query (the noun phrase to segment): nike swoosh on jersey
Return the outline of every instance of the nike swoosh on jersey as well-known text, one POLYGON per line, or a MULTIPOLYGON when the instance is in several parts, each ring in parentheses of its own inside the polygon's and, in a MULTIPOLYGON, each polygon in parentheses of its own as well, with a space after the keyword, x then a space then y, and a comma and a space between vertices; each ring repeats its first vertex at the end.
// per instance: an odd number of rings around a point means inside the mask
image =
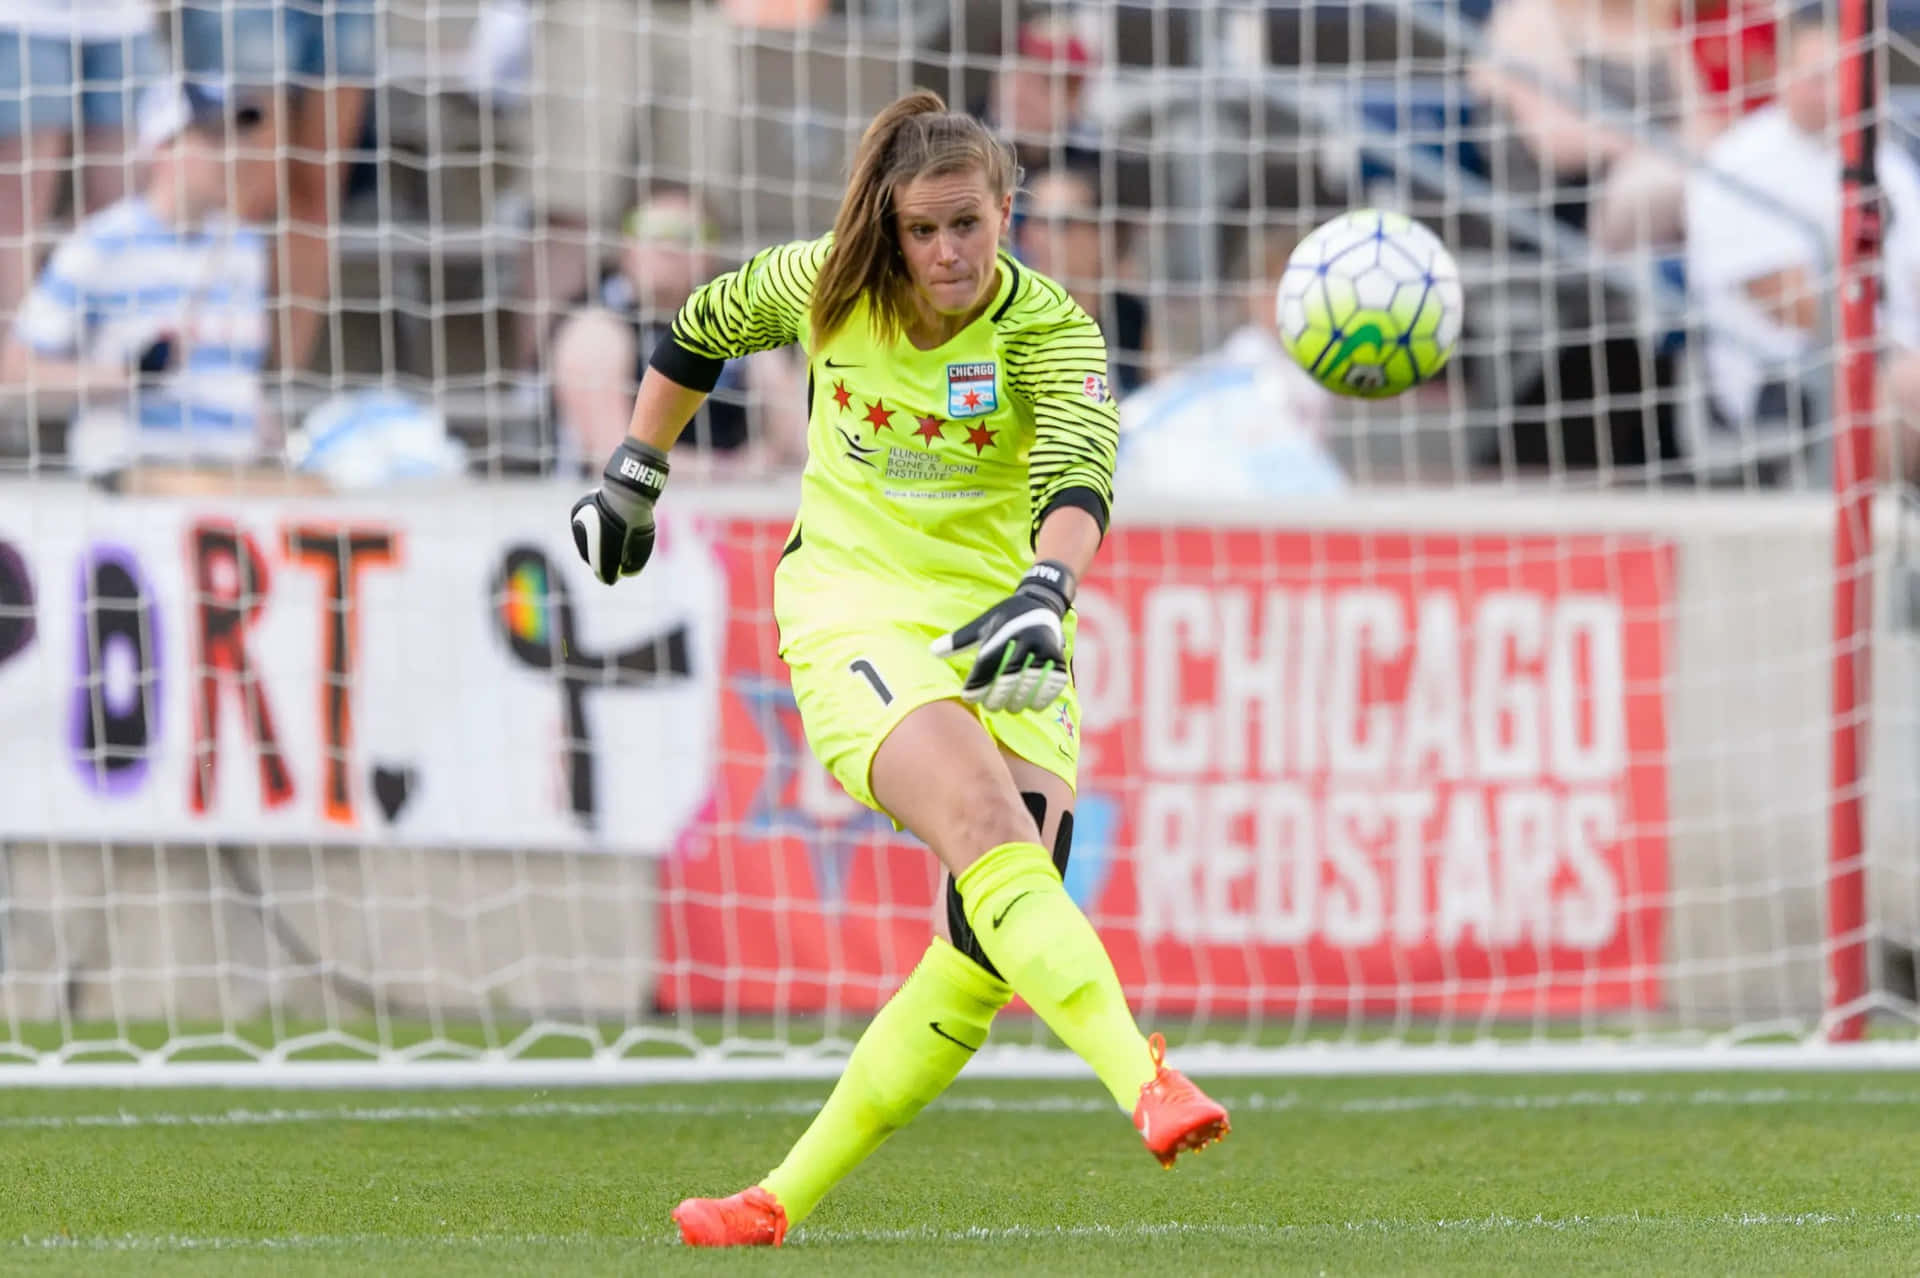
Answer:
POLYGON ((962 1048, 969 1053, 976 1053, 979 1045, 968 1044, 945 1030, 938 1021, 929 1021, 929 1028, 936 1034, 962 1048))
POLYGON ((1032 889, 1019 894, 1002 909, 999 913, 992 918, 991 923, 993 929, 997 930, 1004 919, 1015 905, 1027 895, 1032 894, 1032 889))
POLYGON ((830 369, 858 369, 866 366, 860 365, 841 362, 837 362, 831 357, 826 357, 823 362, 826 367, 830 369))

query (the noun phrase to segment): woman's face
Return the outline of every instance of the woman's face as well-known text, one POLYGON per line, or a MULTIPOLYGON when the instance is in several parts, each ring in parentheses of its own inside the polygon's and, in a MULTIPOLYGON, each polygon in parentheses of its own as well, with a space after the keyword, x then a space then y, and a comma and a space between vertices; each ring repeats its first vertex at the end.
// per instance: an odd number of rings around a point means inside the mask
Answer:
POLYGON ((979 170, 925 175, 905 183, 895 194, 895 226, 898 243, 916 293, 933 312, 946 316, 965 314, 983 301, 997 284, 997 252, 1011 209, 1011 192, 997 199, 979 170))

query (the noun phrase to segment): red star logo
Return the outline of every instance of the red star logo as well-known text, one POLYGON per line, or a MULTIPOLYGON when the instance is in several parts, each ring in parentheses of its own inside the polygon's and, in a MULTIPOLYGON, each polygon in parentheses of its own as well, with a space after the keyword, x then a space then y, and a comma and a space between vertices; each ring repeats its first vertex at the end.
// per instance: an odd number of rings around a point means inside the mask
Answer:
POLYGON ((932 415, 916 418, 919 427, 914 433, 929 444, 943 437, 943 424, 942 419, 932 415))
POLYGON ((977 425, 968 428, 968 436, 965 442, 975 447, 977 456, 982 454, 985 448, 993 445, 997 432, 989 430, 983 425, 977 425))
POLYGON ((836 381, 832 395, 842 412, 849 410, 852 397, 851 393, 845 386, 844 381, 836 381))
POLYGON ((876 433, 880 430, 890 429, 890 420, 894 410, 884 409, 884 400, 876 400, 867 411, 864 420, 873 427, 876 433))
POLYGON ((969 390, 964 397, 964 404, 966 408, 971 409, 977 408, 981 401, 980 394, 976 391, 969 390))

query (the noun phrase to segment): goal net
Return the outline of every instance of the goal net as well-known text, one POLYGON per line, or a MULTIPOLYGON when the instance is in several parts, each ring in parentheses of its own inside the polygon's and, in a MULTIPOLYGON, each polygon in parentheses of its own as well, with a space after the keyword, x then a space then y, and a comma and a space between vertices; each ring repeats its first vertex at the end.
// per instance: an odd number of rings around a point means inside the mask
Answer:
MULTIPOLYGON (((1905 433, 1915 181, 1904 114, 1911 8, 1737 0, 1418 4, 930 3, 327 0, 261 32, 218 3, 132 30, 77 32, 65 87, 0 88, 0 288, 0 948, 0 1082, 574 1080, 829 1074, 933 934, 943 889, 928 851, 847 797, 808 751, 771 620, 771 574, 789 536, 808 395, 897 459, 900 483, 950 489, 995 439, 949 430, 947 406, 871 403, 787 351, 735 365, 679 450, 648 572, 606 591, 576 561, 563 516, 625 424, 637 366, 688 284, 770 243, 828 229, 863 124, 906 87, 929 85, 1013 138, 1026 171, 1009 245, 1102 320, 1123 405, 1116 522, 1077 602, 1078 794, 1066 886, 1102 932, 1137 1014, 1198 1071, 1911 1064, 1920 919, 1920 672, 1905 433), (1326 217, 1360 205, 1405 211, 1443 236, 1465 282, 1464 340, 1444 375, 1391 402, 1333 400, 1284 362, 1270 300, 1289 245, 1326 217)), ((976 1067, 1039 1074, 1082 1068, 1016 1003, 976 1067)))

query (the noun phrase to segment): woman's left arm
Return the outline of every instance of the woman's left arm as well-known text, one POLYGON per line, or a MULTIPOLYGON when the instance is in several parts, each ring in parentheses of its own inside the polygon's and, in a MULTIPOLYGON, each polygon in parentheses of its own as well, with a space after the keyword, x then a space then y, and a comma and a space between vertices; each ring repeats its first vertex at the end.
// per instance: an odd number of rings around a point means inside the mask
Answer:
POLYGON ((1072 572, 1075 583, 1083 578, 1092 565, 1103 539, 1103 529, 1092 513, 1078 506, 1061 505, 1046 516, 1034 540, 1034 562, 1051 561, 1065 565, 1072 572))
POLYGON ((1118 440, 1118 407, 1109 385, 1106 344, 1098 326, 1069 298, 1052 321, 1006 338, 1010 387, 1032 406, 1036 436, 1028 459, 1031 530, 1036 559, 1057 559, 1078 573, 1090 565, 1110 518, 1118 440))

